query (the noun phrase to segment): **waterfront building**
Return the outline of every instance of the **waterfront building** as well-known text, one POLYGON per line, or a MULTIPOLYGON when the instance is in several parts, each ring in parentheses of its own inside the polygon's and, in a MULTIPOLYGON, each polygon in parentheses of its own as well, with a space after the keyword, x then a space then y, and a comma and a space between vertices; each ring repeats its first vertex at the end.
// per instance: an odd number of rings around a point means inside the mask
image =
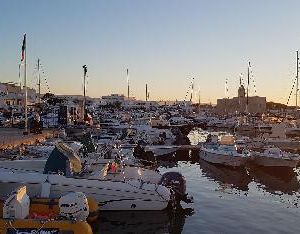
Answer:
MULTIPOLYGON (((21 88, 21 86, 15 83, 11 82, 6 82, 8 83, 0 83, 0 106, 3 108, 13 107, 19 109, 23 107, 24 106, 25 98, 25 90, 21 88)), ((28 104, 28 105, 32 105, 36 103, 37 98, 37 94, 35 89, 29 88, 27 88, 28 104)))
POLYGON ((241 84, 238 90, 238 96, 236 97, 230 98, 226 98, 218 99, 217 101, 216 112, 219 114, 229 114, 248 113, 255 114, 259 113, 260 114, 266 112, 266 97, 252 96, 247 97, 246 95, 246 91, 244 85, 241 84))

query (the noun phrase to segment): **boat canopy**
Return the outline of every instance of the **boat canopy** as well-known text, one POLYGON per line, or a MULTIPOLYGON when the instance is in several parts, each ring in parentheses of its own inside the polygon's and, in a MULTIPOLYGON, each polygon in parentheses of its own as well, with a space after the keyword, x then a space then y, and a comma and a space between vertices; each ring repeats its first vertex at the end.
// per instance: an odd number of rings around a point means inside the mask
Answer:
POLYGON ((230 135, 224 135, 226 136, 222 136, 220 142, 222 145, 232 145, 235 143, 235 139, 234 136, 230 135))
POLYGON ((46 163, 44 170, 44 174, 53 174, 51 173, 57 174, 62 173, 66 176, 70 176, 74 173, 80 173, 82 169, 81 161, 79 157, 73 149, 65 143, 61 142, 56 145, 54 149, 51 153, 46 163))

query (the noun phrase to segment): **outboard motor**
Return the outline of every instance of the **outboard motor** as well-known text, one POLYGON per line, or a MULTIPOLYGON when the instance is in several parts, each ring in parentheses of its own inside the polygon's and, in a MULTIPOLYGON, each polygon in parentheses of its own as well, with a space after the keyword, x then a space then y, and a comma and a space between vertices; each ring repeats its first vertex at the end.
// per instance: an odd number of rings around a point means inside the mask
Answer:
POLYGON ((186 193, 186 182, 185 178, 181 173, 177 172, 167 172, 163 174, 161 179, 159 183, 160 184, 167 187, 172 189, 175 193, 175 198, 177 203, 179 203, 181 201, 183 201, 187 203, 191 203, 193 202, 193 198, 186 193))

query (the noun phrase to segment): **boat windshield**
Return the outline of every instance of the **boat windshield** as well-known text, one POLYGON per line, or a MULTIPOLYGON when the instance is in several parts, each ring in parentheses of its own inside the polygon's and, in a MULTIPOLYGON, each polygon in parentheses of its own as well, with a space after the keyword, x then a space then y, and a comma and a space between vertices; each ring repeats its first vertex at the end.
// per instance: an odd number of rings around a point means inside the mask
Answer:
POLYGON ((57 144, 52 152, 48 158, 44 168, 44 174, 63 174, 66 176, 71 176, 75 173, 79 173, 83 170, 82 169, 81 161, 79 157, 73 149, 65 143, 62 142, 57 144))

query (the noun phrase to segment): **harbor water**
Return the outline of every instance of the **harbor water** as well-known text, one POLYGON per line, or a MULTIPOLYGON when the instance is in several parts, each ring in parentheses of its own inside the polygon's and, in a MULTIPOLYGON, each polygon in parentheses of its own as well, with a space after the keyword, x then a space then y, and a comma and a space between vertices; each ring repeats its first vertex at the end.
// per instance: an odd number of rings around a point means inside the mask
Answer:
MULTIPOLYGON (((171 212, 101 212, 99 223, 96 226, 97 233, 300 233, 300 216, 299 171, 274 171, 261 168, 245 168, 235 170, 211 164, 197 159, 197 153, 187 152, 177 152, 172 162, 163 162, 159 168, 160 172, 173 171, 179 171, 184 175, 187 181, 187 192, 194 197, 194 204, 183 204, 181 209, 171 212)), ((206 133, 200 129, 196 129, 190 133, 189 137, 192 144, 196 144, 200 141, 204 141, 206 133)))

